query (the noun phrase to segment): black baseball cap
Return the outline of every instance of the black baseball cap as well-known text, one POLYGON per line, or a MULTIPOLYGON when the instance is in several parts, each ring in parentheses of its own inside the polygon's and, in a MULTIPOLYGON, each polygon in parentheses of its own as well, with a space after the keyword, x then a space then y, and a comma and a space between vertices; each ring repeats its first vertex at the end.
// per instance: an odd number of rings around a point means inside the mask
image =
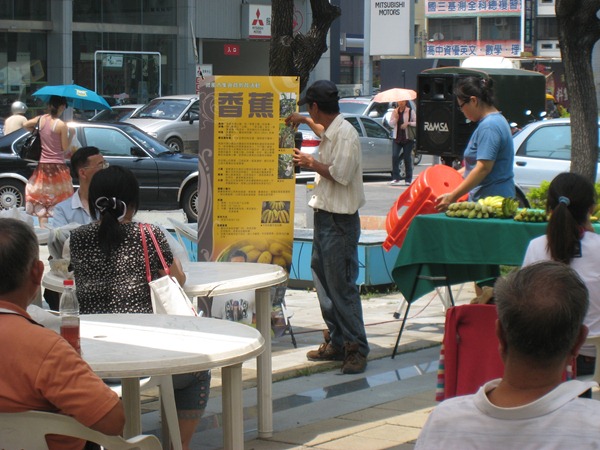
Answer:
POLYGON ((336 84, 328 80, 318 80, 308 87, 303 97, 298 101, 298 105, 301 106, 309 102, 324 103, 333 103, 339 100, 338 90, 336 84))

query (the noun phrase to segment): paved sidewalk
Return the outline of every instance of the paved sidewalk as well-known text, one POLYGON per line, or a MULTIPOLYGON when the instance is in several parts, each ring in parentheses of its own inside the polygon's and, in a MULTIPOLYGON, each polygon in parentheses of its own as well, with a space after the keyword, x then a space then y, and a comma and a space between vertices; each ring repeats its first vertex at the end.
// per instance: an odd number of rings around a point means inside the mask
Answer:
MULTIPOLYGON (((301 290, 287 289, 286 298, 287 308, 294 313, 291 322, 298 346, 294 348, 289 335, 272 340, 273 375, 274 433, 272 438, 257 439, 256 418, 255 361, 249 361, 243 364, 246 449, 265 450, 302 449, 306 448, 367 450, 413 448, 415 440, 430 410, 435 406, 434 395, 439 347, 443 334, 445 310, 438 294, 433 293, 413 303, 396 359, 390 359, 401 321, 393 317, 402 303, 402 295, 398 293, 371 295, 363 300, 364 319, 371 348, 367 372, 357 375, 342 375, 339 370, 340 363, 307 361, 305 353, 322 343, 322 331, 324 327, 315 292, 309 289, 301 290)), ((211 399, 200 431, 195 435, 193 449, 220 449, 222 436, 220 428, 213 426, 220 418, 220 370, 213 372, 211 399)), ((452 288, 458 304, 467 303, 475 296, 471 283, 452 288)))
MULTIPOLYGON (((367 450, 413 448, 416 437, 433 406, 438 354, 443 332, 445 309, 439 294, 434 292, 418 300, 412 305, 396 359, 390 358, 402 320, 394 318, 394 313, 402 313, 403 296, 398 293, 371 294, 363 297, 363 314, 371 350, 367 372, 357 375, 342 375, 339 370, 341 363, 308 361, 305 356, 307 351, 317 347, 322 341, 322 331, 325 327, 315 291, 308 289, 288 289, 286 293, 287 309, 292 312, 291 324, 298 346, 294 349, 290 335, 272 339, 274 426, 273 436, 268 439, 257 439, 256 406, 256 361, 249 361, 243 364, 245 448, 258 450, 299 449, 307 448, 367 450)), ((192 448, 200 450, 214 450, 222 447, 220 370, 214 370, 210 401, 200 427, 193 440, 192 448)), ((160 434, 159 416, 153 403, 143 418, 143 432, 160 434)), ((467 303, 475 296, 472 283, 452 288, 457 304, 467 303)), ((42 261, 47 259, 47 249, 42 245, 42 261)))

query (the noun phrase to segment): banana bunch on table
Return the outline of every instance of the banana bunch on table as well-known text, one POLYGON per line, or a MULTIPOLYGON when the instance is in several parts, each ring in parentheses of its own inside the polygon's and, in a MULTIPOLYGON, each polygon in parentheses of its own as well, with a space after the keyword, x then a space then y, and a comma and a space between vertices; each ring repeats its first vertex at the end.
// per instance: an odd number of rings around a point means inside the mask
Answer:
POLYGON ((506 198, 499 196, 490 196, 478 200, 477 202, 470 201, 453 203, 449 205, 445 215, 450 217, 454 217, 474 219, 499 218, 513 218, 517 212, 518 206, 518 200, 511 198, 506 198))
POLYGON ((526 222, 548 222, 549 217, 545 210, 539 209, 533 209, 523 208, 518 210, 514 218, 515 221, 526 222))

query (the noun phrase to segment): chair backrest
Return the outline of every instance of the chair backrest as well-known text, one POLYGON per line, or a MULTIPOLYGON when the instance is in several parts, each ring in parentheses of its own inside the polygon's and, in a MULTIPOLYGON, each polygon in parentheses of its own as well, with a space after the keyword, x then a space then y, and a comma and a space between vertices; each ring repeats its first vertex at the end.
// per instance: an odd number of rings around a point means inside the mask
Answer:
POLYGON ((198 233, 197 228, 195 229, 192 225, 181 222, 171 218, 167 218, 172 224, 175 230, 178 235, 180 234, 193 242, 198 242, 198 233))
POLYGON ((442 351, 440 358, 440 368, 439 381, 443 381, 443 391, 439 385, 436 400, 441 400, 457 396, 475 393, 481 385, 490 380, 502 377, 504 368, 499 352, 499 342, 495 334, 497 315, 496 305, 482 304, 469 304, 452 307, 447 309, 442 351))
POLYGON ((594 345, 596 348, 596 357, 595 368, 594 373, 592 379, 600 384, 600 336, 587 336, 585 343, 587 345, 594 345))
POLYGON ((161 450, 162 446, 157 438, 151 435, 141 435, 126 440, 117 436, 109 436, 86 427, 71 417, 54 413, 35 411, 29 411, 18 413, 0 413, 0 441, 2 450, 48 450, 45 435, 54 434, 68 436, 82 439, 96 443, 112 450, 131 450, 135 449, 146 450, 161 450))
POLYGON ((178 240, 181 246, 187 252, 187 260, 192 261, 196 261, 196 256, 188 252, 192 251, 190 247, 191 244, 197 244, 198 238, 197 224, 191 224, 186 224, 177 220, 170 218, 168 218, 172 225, 178 240), (194 229, 194 225, 197 227, 194 229))

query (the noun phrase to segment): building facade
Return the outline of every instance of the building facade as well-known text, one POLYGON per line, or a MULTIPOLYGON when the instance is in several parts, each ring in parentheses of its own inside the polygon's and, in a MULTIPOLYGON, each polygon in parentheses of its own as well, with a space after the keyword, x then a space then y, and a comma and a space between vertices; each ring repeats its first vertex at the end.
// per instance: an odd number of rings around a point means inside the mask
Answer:
MULTIPOLYGON (((28 115, 33 115, 45 106, 30 95, 43 85, 75 83, 96 91, 113 104, 117 102, 143 103, 159 95, 195 93, 196 62, 218 75, 268 75, 271 4, 270 0, 120 0, 5 0, 0 14, 0 118, 10 114, 10 104, 16 100, 25 101, 30 108, 28 115)), ((305 31, 311 19, 309 0, 295 0, 295 26, 298 31, 305 31)))
MULTIPOLYGON (((270 40, 271 0, 5 0, 0 11, 0 117, 8 116, 11 102, 18 99, 26 102, 32 114, 44 107, 30 95, 43 85, 75 83, 97 91, 111 102, 143 103, 158 95, 194 93, 197 61, 206 73, 218 75, 267 75, 270 40)), ((373 89, 387 84, 414 87, 414 74, 436 61, 456 61, 474 55, 501 56, 524 60, 523 66, 551 74, 557 95, 566 100, 567 93, 561 91, 565 75, 560 75, 558 37, 553 0, 410 0, 414 15, 413 28, 408 36, 414 50, 411 55, 364 58, 365 9, 370 4, 364 0, 330 0, 342 9, 342 16, 333 23, 330 31, 329 48, 311 74, 311 81, 327 77, 340 85, 346 94, 371 94, 363 89, 365 63, 369 66, 373 89)), ((310 0, 294 0, 294 31, 306 33, 312 21, 310 0)), ((594 69, 598 66, 600 58, 594 56, 594 69)))

